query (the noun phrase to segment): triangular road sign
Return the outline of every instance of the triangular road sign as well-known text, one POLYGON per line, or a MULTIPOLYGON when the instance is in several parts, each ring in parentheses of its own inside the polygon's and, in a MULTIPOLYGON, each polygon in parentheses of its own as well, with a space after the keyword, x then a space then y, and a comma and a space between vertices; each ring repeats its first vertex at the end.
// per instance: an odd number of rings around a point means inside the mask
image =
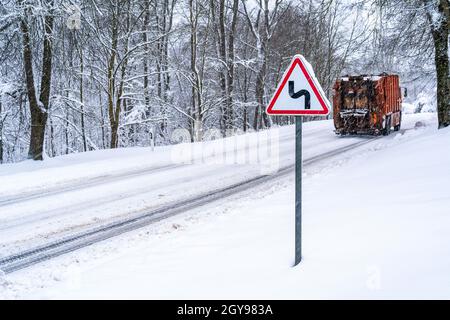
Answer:
POLYGON ((306 115, 328 115, 331 108, 329 102, 315 76, 311 66, 302 55, 295 55, 290 65, 286 71, 266 111, 270 115, 293 115, 297 116, 306 115))

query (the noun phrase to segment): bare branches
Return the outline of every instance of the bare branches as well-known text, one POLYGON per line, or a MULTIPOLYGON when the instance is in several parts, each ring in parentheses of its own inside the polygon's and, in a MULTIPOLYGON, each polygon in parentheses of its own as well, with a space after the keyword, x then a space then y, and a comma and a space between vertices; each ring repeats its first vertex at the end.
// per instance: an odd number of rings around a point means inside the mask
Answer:
MULTIPOLYGON (((159 145, 171 143, 170 134, 177 128, 188 128, 196 140, 201 140, 203 130, 217 128, 224 134, 234 129, 266 128, 274 121, 279 125, 291 123, 289 118, 270 119, 263 111, 284 68, 294 53, 301 53, 314 65, 318 78, 329 95, 336 77, 349 72, 370 72, 381 69, 405 72, 413 67, 429 76, 433 70, 431 62, 434 52, 434 42, 428 28, 435 20, 429 0, 376 0, 372 1, 314 0, 83 0, 9 0, 0 4, 0 86, 14 88, 0 95, 2 107, 3 142, 4 160, 13 161, 25 158, 30 132, 34 126, 29 107, 34 105, 51 119, 44 127, 45 151, 52 155, 103 147, 145 146, 152 144, 153 135, 159 145), (67 21, 74 17, 80 19, 71 28, 67 21), (79 11, 73 17, 67 5, 79 11)), ((413 74, 403 79, 414 81, 413 74)))

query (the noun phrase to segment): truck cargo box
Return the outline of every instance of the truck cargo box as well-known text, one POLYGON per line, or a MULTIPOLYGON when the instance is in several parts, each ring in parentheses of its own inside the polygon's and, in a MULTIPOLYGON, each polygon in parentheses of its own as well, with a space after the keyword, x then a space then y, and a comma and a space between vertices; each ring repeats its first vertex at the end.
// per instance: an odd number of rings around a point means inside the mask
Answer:
POLYGON ((401 125, 402 95, 398 75, 389 75, 384 73, 376 76, 370 75, 348 76, 343 77, 337 80, 334 86, 333 104, 335 132, 341 135, 351 134, 388 135, 393 127, 395 131, 400 130, 401 125))

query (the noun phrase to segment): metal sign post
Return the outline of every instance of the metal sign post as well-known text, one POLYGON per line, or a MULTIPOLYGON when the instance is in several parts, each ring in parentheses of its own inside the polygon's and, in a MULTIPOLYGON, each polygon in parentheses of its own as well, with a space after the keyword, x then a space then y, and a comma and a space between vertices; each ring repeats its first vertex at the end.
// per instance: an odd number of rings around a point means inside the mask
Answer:
POLYGON ((296 266, 301 262, 302 256, 302 248, 301 244, 302 236, 302 161, 302 116, 295 116, 296 128, 296 153, 295 176, 295 262, 294 266, 296 266))
POLYGON ((295 116, 296 128, 295 132, 296 136, 295 193, 295 267, 302 261, 302 121, 302 116, 312 115, 317 116, 325 116, 329 114, 330 104, 326 98, 321 87, 314 75, 311 65, 300 55, 296 55, 283 76, 281 81, 277 89, 266 110, 266 114, 278 116, 295 116))

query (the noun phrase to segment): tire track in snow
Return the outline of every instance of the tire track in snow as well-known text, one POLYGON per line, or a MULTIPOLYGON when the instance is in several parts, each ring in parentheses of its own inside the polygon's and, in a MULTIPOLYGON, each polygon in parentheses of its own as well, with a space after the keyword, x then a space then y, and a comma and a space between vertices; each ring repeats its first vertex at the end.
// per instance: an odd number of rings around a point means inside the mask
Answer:
MULTIPOLYGON (((64 237, 41 246, 36 247, 16 253, 6 257, 0 258, 0 270, 6 273, 10 273, 76 250, 143 227, 150 224, 186 211, 200 207, 220 199, 228 197, 249 189, 253 187, 285 176, 292 173, 296 165, 290 165, 280 170, 276 175, 263 175, 200 195, 189 199, 165 205, 157 209, 147 212, 142 212, 136 216, 117 220, 108 224, 64 237)), ((358 142, 304 160, 303 165, 308 166, 315 163, 335 156, 369 143, 380 138, 373 138, 368 140, 358 142)))
POLYGON ((79 191, 77 190, 88 188, 132 178, 144 175, 181 167, 185 165, 176 165, 172 164, 146 169, 138 169, 125 172, 118 174, 108 174, 91 178, 86 181, 79 182, 63 186, 56 186, 43 191, 34 191, 19 195, 19 196, 0 198, 0 207, 3 207, 40 198, 54 196, 73 191, 79 191))

